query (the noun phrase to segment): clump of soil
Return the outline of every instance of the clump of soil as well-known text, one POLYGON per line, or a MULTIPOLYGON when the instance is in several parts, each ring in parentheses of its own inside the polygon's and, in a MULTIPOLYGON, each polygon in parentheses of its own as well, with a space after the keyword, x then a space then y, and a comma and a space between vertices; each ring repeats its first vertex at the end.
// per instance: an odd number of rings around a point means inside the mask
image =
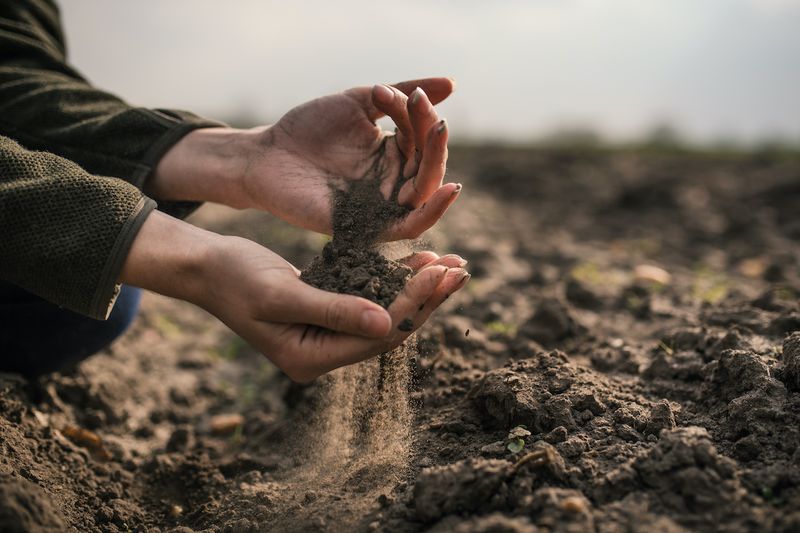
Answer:
POLYGON ((350 183, 343 189, 334 189, 333 194, 333 238, 324 248, 321 256, 316 257, 302 274, 301 279, 312 286, 328 291, 364 297, 387 309, 411 275, 411 269, 382 255, 376 248, 377 239, 385 229, 408 213, 408 209, 398 204, 396 200, 401 179, 388 200, 384 197, 379 189, 381 181, 368 177, 350 183))

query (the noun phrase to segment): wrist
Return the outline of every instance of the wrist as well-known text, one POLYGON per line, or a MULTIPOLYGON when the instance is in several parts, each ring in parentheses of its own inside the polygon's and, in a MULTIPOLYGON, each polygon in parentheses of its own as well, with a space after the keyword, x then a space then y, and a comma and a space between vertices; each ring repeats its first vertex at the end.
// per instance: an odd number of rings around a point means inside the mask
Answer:
POLYGON ((203 128, 192 131, 175 144, 162 158, 144 187, 144 192, 156 200, 211 201, 237 208, 248 208, 252 204, 243 184, 245 174, 251 162, 260 152, 260 142, 266 127, 247 130, 231 128, 203 128))
POLYGON ((208 288, 215 285, 209 281, 208 267, 211 258, 217 257, 224 246, 225 237, 199 228, 158 211, 153 211, 145 221, 134 240, 120 274, 119 282, 147 289, 168 296, 191 302, 204 307, 208 297, 208 288))

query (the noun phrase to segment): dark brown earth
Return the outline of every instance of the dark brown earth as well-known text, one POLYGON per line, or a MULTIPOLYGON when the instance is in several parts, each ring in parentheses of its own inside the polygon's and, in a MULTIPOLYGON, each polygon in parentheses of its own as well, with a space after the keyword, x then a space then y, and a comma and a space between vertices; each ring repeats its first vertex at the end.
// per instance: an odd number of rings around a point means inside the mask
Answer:
MULTIPOLYGON (((474 147, 451 150, 451 180, 464 182, 464 193, 424 246, 466 257, 473 277, 416 336, 416 351, 392 353, 381 369, 375 360, 336 373, 307 388, 294 385, 211 317, 190 305, 147 294, 142 314, 130 334, 71 373, 49 375, 32 384, 9 374, 0 378, 0 531, 425 531, 444 532, 623 531, 800 531, 800 156, 765 152, 748 154, 641 151, 530 150, 474 147)), ((256 212, 239 213, 207 205, 194 220, 200 225, 257 239, 298 264, 306 264, 323 243, 318 236, 293 229, 256 212)))
POLYGON ((343 189, 333 189, 333 236, 331 241, 325 245, 321 256, 316 257, 302 273, 301 279, 312 286, 328 291, 359 296, 366 298, 388 308, 411 275, 412 270, 398 262, 386 258, 376 249, 378 238, 391 224, 395 223, 408 213, 407 209, 398 205, 396 198, 399 187, 395 187, 389 199, 384 198, 379 189, 381 183, 377 178, 369 177, 351 182, 343 189))

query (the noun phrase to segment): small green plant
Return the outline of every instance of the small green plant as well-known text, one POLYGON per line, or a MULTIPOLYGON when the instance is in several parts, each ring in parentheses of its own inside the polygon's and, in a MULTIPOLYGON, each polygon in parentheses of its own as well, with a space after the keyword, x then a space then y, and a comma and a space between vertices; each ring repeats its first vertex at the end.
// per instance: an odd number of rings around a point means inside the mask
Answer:
POLYGON ((584 262, 575 266, 570 273, 572 277, 579 281, 593 285, 599 285, 603 284, 605 277, 598 266, 598 265, 592 262, 584 262))
POLYGON ((506 439, 506 449, 513 454, 519 453, 524 449, 526 442, 526 437, 530 437, 531 433, 524 425, 519 425, 510 430, 506 439))
POLYGON ((634 294, 628 294, 625 299, 625 306, 627 310, 633 313, 638 312, 643 305, 646 304, 646 300, 638 295, 634 294))
POLYGON ((691 292, 693 297, 707 303, 714 304, 720 301, 728 294, 731 284, 729 278, 723 273, 715 271, 705 265, 701 265, 695 269, 692 284, 691 292))
POLYGON ((770 505, 775 506, 781 505, 783 503, 783 499, 776 495, 772 489, 768 487, 763 487, 761 490, 761 495, 764 500, 770 505))
POLYGON ((170 338, 178 336, 181 332, 181 327, 169 317, 162 314, 155 315, 154 324, 157 330, 166 338, 170 338))
POLYGON ((517 325, 495 320, 487 323, 486 328, 489 332, 494 333, 512 336, 516 333, 517 329, 517 325))

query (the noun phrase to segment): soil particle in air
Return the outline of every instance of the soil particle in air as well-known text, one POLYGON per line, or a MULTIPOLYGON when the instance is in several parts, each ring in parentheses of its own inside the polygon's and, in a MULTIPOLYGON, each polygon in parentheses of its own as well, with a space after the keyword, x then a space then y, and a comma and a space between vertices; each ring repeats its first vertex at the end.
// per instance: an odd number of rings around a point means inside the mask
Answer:
POLYGON ((333 193, 333 239, 325 245, 321 255, 315 258, 302 274, 301 279, 312 286, 328 291, 359 296, 373 301, 387 309, 405 285, 412 272, 408 267, 385 257, 375 247, 381 234, 392 224, 407 214, 408 210, 395 202, 397 188, 387 201, 379 189, 381 181, 374 179, 366 178, 348 184, 345 189, 336 189, 333 193))

